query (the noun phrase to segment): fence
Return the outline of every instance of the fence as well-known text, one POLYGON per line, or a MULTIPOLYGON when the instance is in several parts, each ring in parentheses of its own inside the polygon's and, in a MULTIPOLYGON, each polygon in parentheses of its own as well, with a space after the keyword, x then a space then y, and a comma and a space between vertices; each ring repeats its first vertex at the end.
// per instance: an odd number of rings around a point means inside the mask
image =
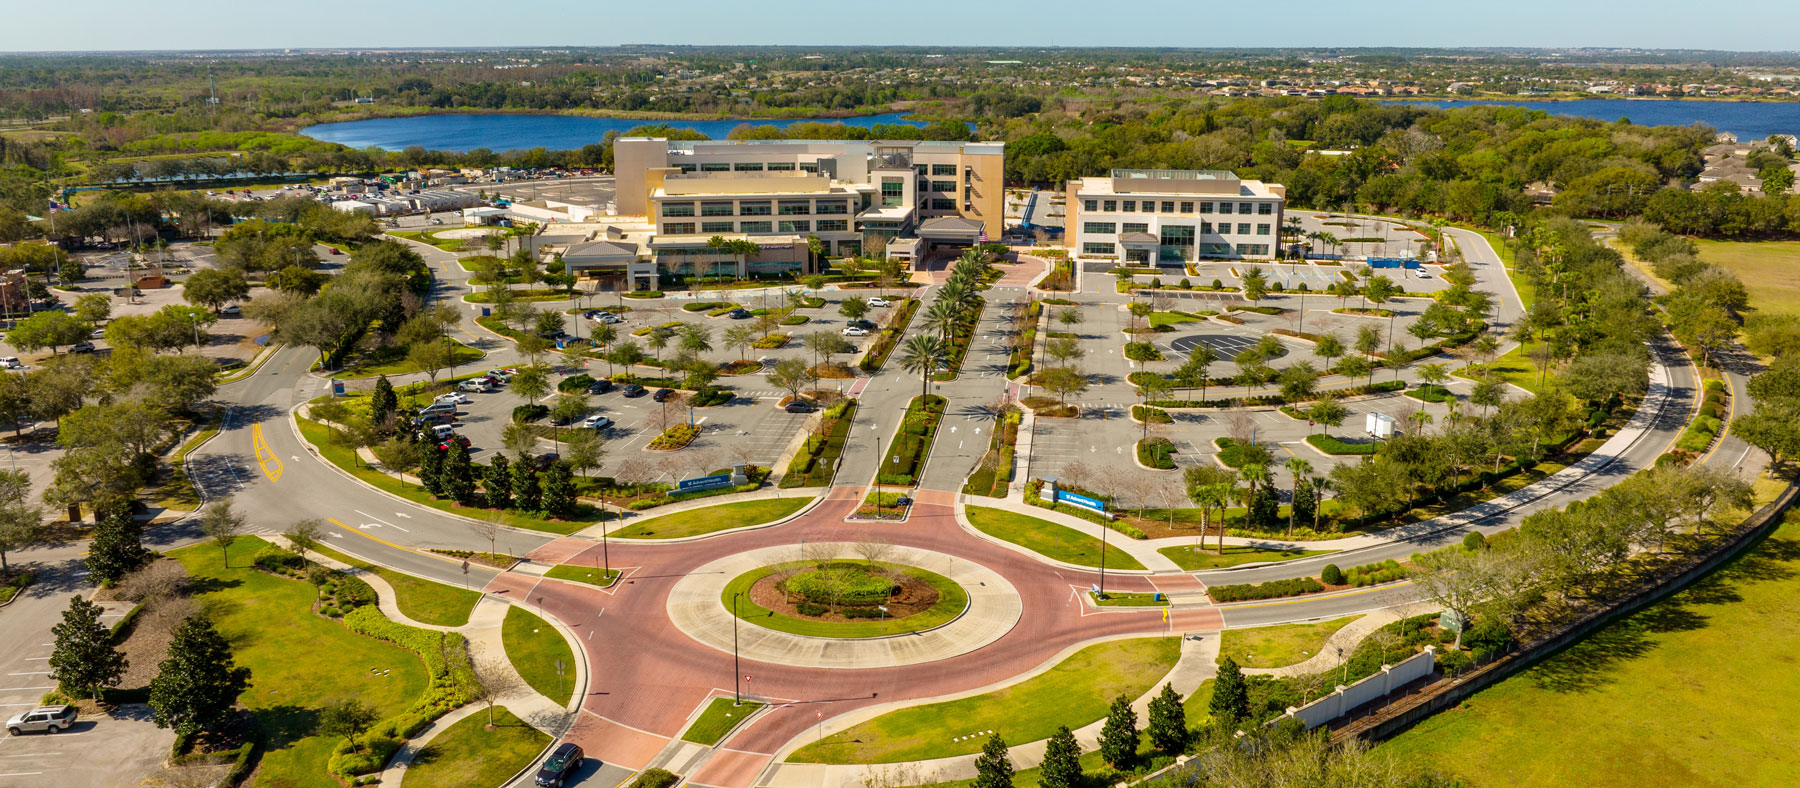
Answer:
POLYGON ((1423 651, 1395 665, 1383 665, 1379 672, 1346 686, 1338 685, 1333 692, 1301 707, 1289 707, 1285 715, 1274 720, 1272 725, 1290 717, 1302 721, 1308 730, 1325 724, 1416 680, 1430 675, 1435 668, 1435 646, 1426 646, 1423 651))

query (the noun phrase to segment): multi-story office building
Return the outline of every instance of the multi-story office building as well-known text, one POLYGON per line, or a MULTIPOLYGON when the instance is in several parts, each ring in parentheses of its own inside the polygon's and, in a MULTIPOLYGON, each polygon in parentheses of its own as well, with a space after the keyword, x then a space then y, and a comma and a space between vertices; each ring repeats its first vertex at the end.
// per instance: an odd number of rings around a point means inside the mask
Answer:
POLYGON ((998 239, 1003 228, 1003 143, 916 141, 673 141, 661 138, 623 138, 615 141, 616 209, 621 216, 641 216, 654 230, 647 251, 664 273, 678 275, 803 273, 812 262, 807 238, 817 237, 826 255, 867 254, 916 259, 938 245, 969 245, 983 236, 998 239), (714 237, 755 242, 763 251, 746 256, 709 247, 714 237))
POLYGON ((1276 256, 1283 219, 1285 187, 1241 178, 1228 171, 1114 169, 1108 177, 1087 177, 1067 184, 1065 242, 1073 256, 1150 264, 1183 262, 1204 259, 1271 259, 1276 256))

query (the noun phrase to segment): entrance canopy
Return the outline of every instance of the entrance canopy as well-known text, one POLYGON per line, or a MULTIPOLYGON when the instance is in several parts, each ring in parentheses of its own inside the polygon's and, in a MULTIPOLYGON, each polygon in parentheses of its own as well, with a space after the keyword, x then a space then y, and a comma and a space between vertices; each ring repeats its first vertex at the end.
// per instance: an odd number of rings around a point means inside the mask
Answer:
POLYGON ((957 216, 930 217, 921 222, 916 229, 917 237, 929 242, 972 245, 976 243, 985 225, 981 222, 957 216))

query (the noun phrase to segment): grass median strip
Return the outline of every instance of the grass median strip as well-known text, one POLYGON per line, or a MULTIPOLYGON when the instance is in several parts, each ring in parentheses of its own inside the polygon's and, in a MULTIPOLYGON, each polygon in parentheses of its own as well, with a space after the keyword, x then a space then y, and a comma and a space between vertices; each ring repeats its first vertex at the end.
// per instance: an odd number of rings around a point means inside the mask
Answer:
POLYGON ((575 671, 573 652, 561 634, 541 617, 517 605, 509 609, 503 623, 502 638, 507 657, 530 687, 559 705, 566 706, 573 695, 575 671), (563 666, 559 676, 557 667, 559 662, 563 666))
POLYGON ((481 596, 478 592, 423 579, 391 569, 374 565, 322 545, 315 548, 314 552, 333 558, 348 565, 374 573, 394 588, 398 606, 403 614, 417 621, 431 625, 457 627, 467 624, 471 611, 481 596))
POLYGON ((753 713, 762 708, 764 704, 751 701, 736 703, 733 697, 721 697, 713 699, 702 713, 682 735, 682 740, 707 746, 715 745, 753 713))
POLYGON ((419 751, 403 774, 400 785, 404 788, 487 788, 501 784, 531 763, 550 742, 550 738, 502 707, 493 710, 493 730, 487 730, 489 716, 484 710, 465 718, 441 732, 419 751))
MULTIPOLYGON (((1069 527, 1032 517, 994 508, 970 506, 965 509, 969 522, 982 533, 1026 548, 1055 560, 1080 566, 1098 567, 1102 548, 1101 540, 1069 527)), ((1106 568, 1122 570, 1144 569, 1143 565, 1129 554, 1110 546, 1106 551, 1106 568)))
POLYGON ((1221 655, 1233 657, 1244 668, 1276 668, 1303 662, 1317 654, 1331 636, 1343 627, 1362 616, 1349 616, 1322 622, 1223 630, 1220 648, 1221 655))
POLYGON ((1231 567, 1245 564, 1278 562, 1335 552, 1329 550, 1267 549, 1244 545, 1227 545, 1222 554, 1215 554, 1211 549, 1199 550, 1191 546, 1179 546, 1162 548, 1157 551, 1174 562, 1184 571, 1193 571, 1231 567))
POLYGON ((802 747, 790 756, 788 761, 837 764, 890 763, 979 753, 988 737, 967 735, 991 729, 1015 745, 1047 738, 1062 724, 1074 729, 1104 717, 1113 698, 1121 695, 1134 700, 1160 683, 1179 657, 1179 638, 1144 638, 1105 642, 1084 648, 1042 674, 1000 690, 957 700, 923 705, 891 712, 802 747))
POLYGON ((549 569, 544 575, 549 578, 589 584, 604 588, 612 585, 620 574, 619 570, 569 564, 560 564, 549 569))
POLYGON ((812 500, 809 496, 790 497, 744 501, 699 508, 650 518, 612 532, 613 537, 639 539, 673 539, 700 535, 766 523, 781 519, 798 511, 812 500))

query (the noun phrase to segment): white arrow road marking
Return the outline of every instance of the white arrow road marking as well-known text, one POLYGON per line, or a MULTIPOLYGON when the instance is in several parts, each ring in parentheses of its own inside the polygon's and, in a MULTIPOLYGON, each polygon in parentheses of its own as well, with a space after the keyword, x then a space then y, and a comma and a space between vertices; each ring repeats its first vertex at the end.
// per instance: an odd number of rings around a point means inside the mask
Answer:
MULTIPOLYGON (((376 521, 380 525, 384 525, 395 528, 404 532, 409 532, 409 530, 380 519, 368 513, 358 510, 354 510, 359 514, 376 521)), ((380 527, 375 524, 365 524, 359 527, 365 530, 371 527, 380 527)))
POLYGON ((401 512, 395 512, 396 516, 407 519, 411 519, 411 515, 401 512))

